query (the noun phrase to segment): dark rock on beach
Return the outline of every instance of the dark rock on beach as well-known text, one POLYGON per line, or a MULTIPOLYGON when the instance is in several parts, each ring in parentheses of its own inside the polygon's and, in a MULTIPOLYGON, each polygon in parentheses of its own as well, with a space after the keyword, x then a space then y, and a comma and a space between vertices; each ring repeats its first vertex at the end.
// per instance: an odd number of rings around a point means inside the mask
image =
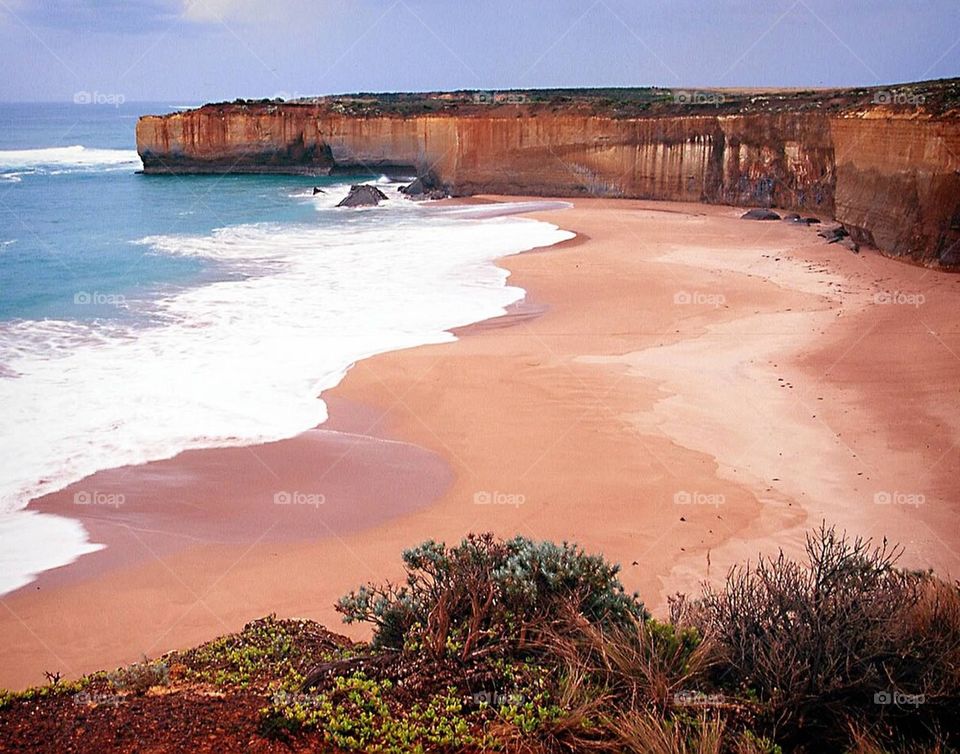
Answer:
POLYGON ((387 196, 375 186, 363 184, 351 186, 349 193, 336 207, 359 207, 376 206, 382 201, 386 200, 387 196))
POLYGON ((818 235, 823 238, 825 238, 828 244, 836 243, 849 236, 848 231, 841 225, 835 225, 826 227, 818 231, 818 235))
POLYGON ((449 194, 434 176, 428 175, 419 177, 408 185, 398 189, 400 193, 404 194, 407 198, 415 200, 427 200, 447 198, 449 194))
POLYGON ((399 192, 411 197, 423 195, 427 190, 423 179, 417 178, 407 186, 403 186, 398 189, 399 192))
POLYGON ((752 220, 780 220, 781 218, 779 214, 769 209, 752 209, 741 216, 741 219, 752 220))
POLYGON ((820 224, 821 221, 817 218, 813 217, 803 217, 797 213, 789 213, 783 216, 783 221, 807 226, 815 224, 820 224))

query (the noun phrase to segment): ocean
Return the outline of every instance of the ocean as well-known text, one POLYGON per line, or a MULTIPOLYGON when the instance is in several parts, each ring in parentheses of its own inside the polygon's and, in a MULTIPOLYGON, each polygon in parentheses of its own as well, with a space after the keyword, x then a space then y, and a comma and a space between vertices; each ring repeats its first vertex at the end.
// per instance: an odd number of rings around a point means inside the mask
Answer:
POLYGON ((328 417, 320 393, 337 385, 354 362, 374 354, 455 339, 447 330, 499 315, 524 295, 493 262, 499 257, 555 243, 573 236, 551 224, 510 216, 524 206, 507 204, 499 210, 412 203, 396 192, 399 185, 380 175, 340 177, 266 176, 144 176, 135 149, 134 127, 139 114, 173 112, 181 103, 67 104, 0 104, 0 594, 25 586, 40 572, 66 564, 99 547, 76 520, 25 510, 28 502, 103 469, 167 458, 192 448, 246 445, 288 438, 322 423, 328 417), (336 209, 354 182, 374 182, 391 198, 376 209, 336 209))

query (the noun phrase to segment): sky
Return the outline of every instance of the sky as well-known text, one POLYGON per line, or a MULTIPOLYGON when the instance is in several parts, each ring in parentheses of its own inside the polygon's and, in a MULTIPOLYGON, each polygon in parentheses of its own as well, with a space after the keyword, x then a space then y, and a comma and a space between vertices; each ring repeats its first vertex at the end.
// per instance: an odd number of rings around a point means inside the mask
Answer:
POLYGON ((0 0, 0 101, 72 101, 80 94, 131 101, 197 102, 280 96, 285 98, 362 91, 412 91, 586 86, 743 87, 799 87, 876 85, 960 75, 960 2, 956 0, 433 0, 0 0))

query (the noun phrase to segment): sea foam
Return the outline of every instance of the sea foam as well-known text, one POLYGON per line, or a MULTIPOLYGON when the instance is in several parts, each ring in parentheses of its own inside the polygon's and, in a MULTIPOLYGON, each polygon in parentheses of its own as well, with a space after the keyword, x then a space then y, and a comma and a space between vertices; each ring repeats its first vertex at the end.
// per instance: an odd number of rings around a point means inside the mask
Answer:
POLYGON ((109 170, 123 170, 140 169, 143 165, 136 150, 92 148, 79 145, 62 147, 54 147, 18 150, 0 150, 0 179, 19 183, 23 176, 35 173, 55 174, 109 170))

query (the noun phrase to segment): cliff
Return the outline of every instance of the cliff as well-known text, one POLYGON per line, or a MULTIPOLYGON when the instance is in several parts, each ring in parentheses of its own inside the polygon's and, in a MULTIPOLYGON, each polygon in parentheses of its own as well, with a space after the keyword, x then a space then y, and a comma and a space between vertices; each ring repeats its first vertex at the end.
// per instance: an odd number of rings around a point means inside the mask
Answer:
POLYGON ((267 101, 220 104, 165 116, 144 116, 137 125, 137 143, 146 173, 267 172, 325 174, 334 171, 392 171, 433 175, 455 195, 479 193, 624 197, 775 207, 835 217, 858 241, 925 265, 960 267, 960 79, 879 89, 785 92, 625 90, 544 91, 506 94, 362 95, 291 102, 267 101))

